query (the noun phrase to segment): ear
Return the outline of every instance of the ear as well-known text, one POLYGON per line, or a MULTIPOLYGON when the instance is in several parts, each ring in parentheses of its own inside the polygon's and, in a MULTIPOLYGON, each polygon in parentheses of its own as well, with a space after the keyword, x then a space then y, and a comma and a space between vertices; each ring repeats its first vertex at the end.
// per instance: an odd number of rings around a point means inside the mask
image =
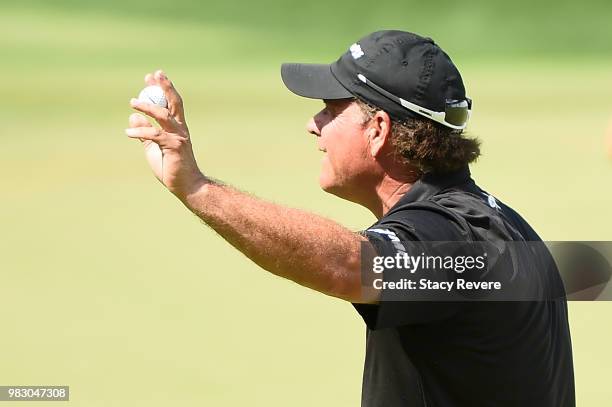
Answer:
POLYGON ((367 136, 371 156, 375 158, 381 154, 385 146, 389 144, 391 139, 391 120, 389 116, 386 112, 379 110, 370 121, 366 130, 366 138, 367 136))

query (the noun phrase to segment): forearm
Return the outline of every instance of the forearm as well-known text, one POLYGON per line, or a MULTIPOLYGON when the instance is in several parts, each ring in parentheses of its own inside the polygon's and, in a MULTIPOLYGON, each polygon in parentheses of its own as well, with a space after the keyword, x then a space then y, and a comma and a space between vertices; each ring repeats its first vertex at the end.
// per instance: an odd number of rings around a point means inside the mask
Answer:
POLYGON ((365 302, 369 300, 363 297, 361 291, 360 259, 361 245, 366 239, 335 222, 305 211, 289 208, 264 201, 225 185, 219 184, 203 178, 192 191, 181 199, 185 205, 231 244, 260 266, 270 272, 326 294, 354 302, 365 302))

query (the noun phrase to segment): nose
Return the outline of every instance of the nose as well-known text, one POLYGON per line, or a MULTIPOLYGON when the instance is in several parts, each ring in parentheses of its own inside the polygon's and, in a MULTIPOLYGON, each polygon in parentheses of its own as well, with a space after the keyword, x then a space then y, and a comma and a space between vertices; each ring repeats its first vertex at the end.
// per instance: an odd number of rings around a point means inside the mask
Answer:
POLYGON ((306 129, 308 133, 318 136, 320 136, 320 130, 318 127, 314 117, 313 117, 307 122, 306 127, 306 129))

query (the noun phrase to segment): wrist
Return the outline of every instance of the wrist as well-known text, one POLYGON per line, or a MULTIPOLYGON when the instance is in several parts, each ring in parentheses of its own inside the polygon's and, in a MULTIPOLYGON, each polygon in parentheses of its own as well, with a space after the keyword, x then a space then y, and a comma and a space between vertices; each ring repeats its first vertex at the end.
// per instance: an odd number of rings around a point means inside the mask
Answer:
POLYGON ((189 177, 189 181, 185 182, 180 188, 175 190, 171 190, 172 193, 187 206, 190 207, 189 202, 197 195, 201 192, 205 185, 211 182, 206 176, 199 171, 198 171, 189 177))

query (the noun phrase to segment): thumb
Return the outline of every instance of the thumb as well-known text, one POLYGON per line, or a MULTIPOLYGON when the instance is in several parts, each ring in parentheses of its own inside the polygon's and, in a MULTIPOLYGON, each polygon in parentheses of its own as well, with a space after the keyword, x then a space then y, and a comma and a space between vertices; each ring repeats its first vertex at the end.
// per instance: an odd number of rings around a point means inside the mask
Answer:
POLYGON ((148 121, 144 115, 138 113, 134 113, 129 116, 129 126, 130 128, 143 127, 152 127, 151 123, 148 121))

